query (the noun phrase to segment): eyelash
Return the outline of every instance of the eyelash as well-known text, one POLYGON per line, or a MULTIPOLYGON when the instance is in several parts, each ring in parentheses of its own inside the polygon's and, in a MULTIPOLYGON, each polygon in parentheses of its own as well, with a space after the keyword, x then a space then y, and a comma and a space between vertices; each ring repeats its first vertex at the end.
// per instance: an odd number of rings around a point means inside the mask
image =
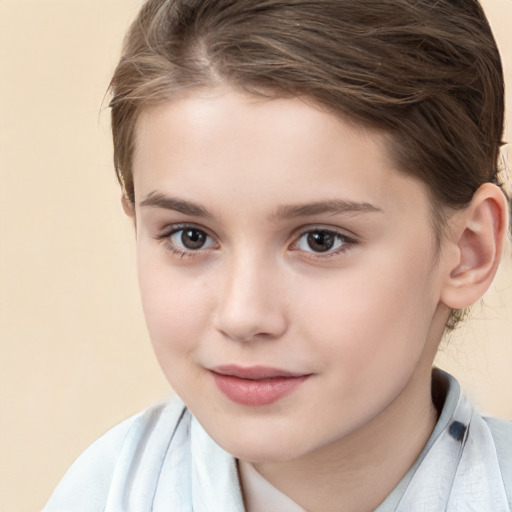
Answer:
MULTIPOLYGON (((289 246, 292 251, 302 251, 306 258, 318 261, 328 261, 346 252, 359 243, 356 239, 331 228, 325 228, 316 226, 312 226, 298 232, 293 243, 289 246), (333 237, 336 242, 341 242, 340 246, 334 250, 328 249, 325 253, 312 251, 301 250, 298 246, 302 238, 313 233, 321 234, 333 237)), ((208 239, 214 240, 204 229, 192 224, 171 225, 167 230, 155 236, 156 239, 161 242, 165 249, 175 256, 181 259, 198 257, 202 255, 208 248, 201 247, 196 250, 191 249, 185 250, 178 247, 172 241, 173 236, 188 229, 201 233, 208 239)))

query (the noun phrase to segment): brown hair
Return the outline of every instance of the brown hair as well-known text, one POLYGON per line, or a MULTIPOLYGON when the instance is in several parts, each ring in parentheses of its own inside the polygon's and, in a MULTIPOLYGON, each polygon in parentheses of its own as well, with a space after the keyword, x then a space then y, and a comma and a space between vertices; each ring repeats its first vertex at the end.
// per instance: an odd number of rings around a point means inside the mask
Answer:
POLYGON ((489 25, 478 0, 232 0, 150 0, 145 3, 126 36, 123 53, 111 82, 111 105, 115 168, 126 198, 134 203, 132 168, 135 125, 141 110, 149 105, 164 101, 181 89, 226 83, 254 94, 269 96, 306 96, 321 106, 363 125, 384 129, 390 136, 389 151, 399 169, 426 182, 432 198, 436 234, 442 231, 442 206, 461 208, 467 205, 480 185, 486 182, 499 183, 498 163, 504 116, 504 86, 500 57, 489 25))

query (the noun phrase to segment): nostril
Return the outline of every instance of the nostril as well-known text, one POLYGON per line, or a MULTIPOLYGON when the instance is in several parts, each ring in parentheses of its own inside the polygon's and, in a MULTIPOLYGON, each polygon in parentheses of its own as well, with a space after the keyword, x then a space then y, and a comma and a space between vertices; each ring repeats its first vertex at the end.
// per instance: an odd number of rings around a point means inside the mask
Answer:
POLYGON ((232 340, 240 342, 261 341, 269 341, 279 337, 286 331, 286 320, 283 314, 275 312, 271 315, 263 314, 259 316, 253 315, 249 317, 226 315, 218 315, 216 322, 216 328, 225 337, 232 340))
POLYGON ((222 329, 220 330, 223 335, 227 338, 240 342, 248 342, 259 339, 264 340, 270 339, 274 337, 271 333, 263 332, 258 332, 257 326, 254 328, 249 328, 244 330, 238 329, 228 329, 230 330, 222 329))

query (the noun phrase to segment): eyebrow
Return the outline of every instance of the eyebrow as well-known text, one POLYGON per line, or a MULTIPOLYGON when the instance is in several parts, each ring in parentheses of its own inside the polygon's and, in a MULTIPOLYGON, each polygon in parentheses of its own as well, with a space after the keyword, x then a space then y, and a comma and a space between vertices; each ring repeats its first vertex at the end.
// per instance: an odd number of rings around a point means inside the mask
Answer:
POLYGON ((176 211, 187 215, 208 218, 214 217, 213 215, 201 206, 189 201, 167 196, 163 194, 155 192, 150 192, 140 204, 140 206, 147 206, 161 208, 176 211))
POLYGON ((340 199, 329 200, 316 202, 296 205, 287 205, 279 207, 273 217, 277 219, 282 218, 286 219, 304 216, 309 216, 321 214, 327 214, 366 213, 383 212, 383 210, 367 202, 362 202, 340 199))
MULTIPOLYGON (((383 212, 383 210, 367 202, 360 202, 342 199, 334 199, 323 201, 293 205, 285 205, 279 206, 275 212, 270 215, 271 220, 288 219, 323 214, 350 214, 383 212)), ((141 201, 140 206, 146 206, 166 209, 175 211, 187 215, 205 218, 213 218, 214 216, 206 209, 200 205, 189 201, 169 196, 156 192, 151 192, 141 201)))

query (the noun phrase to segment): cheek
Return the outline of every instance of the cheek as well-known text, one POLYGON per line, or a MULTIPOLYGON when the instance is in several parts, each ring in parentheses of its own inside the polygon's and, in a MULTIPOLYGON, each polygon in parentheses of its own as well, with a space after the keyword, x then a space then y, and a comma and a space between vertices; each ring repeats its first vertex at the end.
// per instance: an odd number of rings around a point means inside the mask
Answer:
POLYGON ((316 285, 310 284, 308 293, 302 302, 296 317, 310 320, 304 325, 308 332, 308 338, 322 344, 328 360, 343 361, 350 382, 358 382, 363 375, 365 379, 372 373, 385 371, 386 368, 412 364, 420 356, 427 338, 430 322, 434 313, 436 301, 429 280, 429 273, 425 261, 416 266, 410 259, 380 256, 372 265, 365 264, 316 285))
POLYGON ((202 278, 195 279, 174 270, 168 265, 157 261, 139 257, 138 266, 138 273, 142 304, 149 334, 157 356, 164 355, 168 353, 185 353, 193 350, 209 322, 210 312, 210 296, 206 284, 202 278))
POLYGON ((304 303, 303 318, 314 317, 316 328, 308 328, 307 338, 313 348, 313 353, 321 358, 325 407, 335 415, 350 411, 350 428, 373 415, 396 397, 413 375, 421 359, 428 338, 429 322, 418 317, 418 305, 425 310, 426 306, 420 289, 412 293, 406 284, 390 277, 380 277, 379 285, 366 288, 361 285, 375 283, 369 275, 367 279, 361 279, 356 287, 347 285, 342 291, 337 285, 329 291, 330 298, 326 307, 319 307, 313 296, 310 303, 304 303))

